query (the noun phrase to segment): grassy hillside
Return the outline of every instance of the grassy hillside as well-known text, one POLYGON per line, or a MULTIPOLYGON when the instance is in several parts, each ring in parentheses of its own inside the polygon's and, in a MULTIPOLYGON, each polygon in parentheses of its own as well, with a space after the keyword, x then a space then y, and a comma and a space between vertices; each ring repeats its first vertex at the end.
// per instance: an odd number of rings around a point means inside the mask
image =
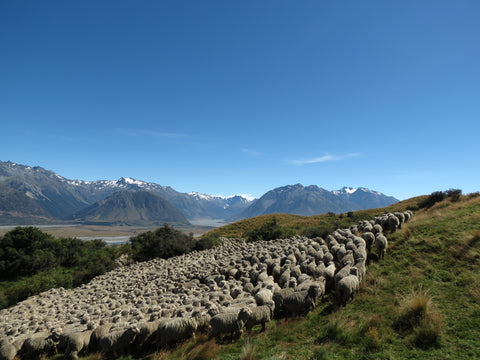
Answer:
POLYGON ((310 217, 290 214, 270 214, 242 220, 213 230, 201 236, 206 237, 213 236, 217 237, 238 238, 244 237, 245 233, 254 228, 258 228, 275 218, 278 225, 284 227, 294 229, 296 233, 300 234, 308 232, 315 228, 326 229, 341 227, 347 227, 350 225, 355 224, 360 220, 370 219, 375 216, 383 214, 385 211, 392 212, 405 210, 409 208, 414 208, 423 200, 428 196, 419 196, 389 206, 385 208, 381 208, 357 211, 348 213, 336 214, 331 213, 311 216, 310 217))
MULTIPOLYGON (((219 344, 200 336, 173 350, 161 352, 145 357, 151 359, 367 359, 463 359, 480 358, 480 196, 464 196, 457 202, 446 200, 435 205, 429 209, 417 211, 413 220, 403 226, 402 230, 389 236, 389 247, 385 261, 369 263, 367 274, 355 299, 345 307, 338 308, 332 304, 332 299, 327 297, 305 318, 285 319, 269 322, 266 333, 260 333, 244 334, 241 339, 233 343, 219 344)), ((309 218, 277 216, 278 222, 308 223, 309 218)), ((98 359, 99 355, 92 355, 89 359, 98 359)), ((408 207, 420 200, 414 199, 408 207)), ((245 227, 245 221, 239 223, 245 227)), ((249 220, 255 222, 258 218, 249 220)))

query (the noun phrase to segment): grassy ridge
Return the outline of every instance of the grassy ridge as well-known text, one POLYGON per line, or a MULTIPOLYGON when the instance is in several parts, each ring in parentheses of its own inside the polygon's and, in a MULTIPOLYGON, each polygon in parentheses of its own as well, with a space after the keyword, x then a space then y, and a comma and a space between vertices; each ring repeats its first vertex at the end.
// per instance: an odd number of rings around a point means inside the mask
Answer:
MULTIPOLYGON (((255 333, 244 335, 239 341, 229 344, 217 344, 203 336, 187 342, 175 350, 162 352, 146 357, 153 359, 288 359, 465 359, 480 358, 480 196, 464 196, 457 202, 443 201, 426 210, 419 210, 413 220, 396 233, 389 236, 389 247, 385 261, 369 264, 366 277, 355 299, 345 307, 339 309, 334 306, 330 297, 319 303, 316 309, 305 318, 285 319, 270 322, 265 333, 255 333)), ((277 216, 277 222, 290 221, 296 224, 312 220, 307 218, 277 216)), ((408 204, 397 204, 397 206, 410 206, 422 198, 410 199, 408 204)), ((243 231, 246 221, 235 224, 243 231)), ((362 212, 366 214, 374 214, 377 210, 362 212)), ((251 224, 262 219, 249 219, 251 224)))
POLYGON ((328 228, 329 227, 347 227, 352 224, 354 224, 361 220, 369 219, 375 216, 383 214, 386 211, 390 212, 407 210, 405 209, 416 206, 428 196, 419 196, 389 206, 385 208, 381 208, 357 211, 349 213, 337 214, 332 213, 310 216, 311 217, 288 214, 269 214, 243 220, 212 230, 201 237, 206 237, 213 236, 217 237, 238 238, 244 237, 245 233, 254 228, 259 228, 264 224, 271 221, 274 217, 279 226, 295 229, 296 233, 301 234, 313 228, 320 227, 328 228))

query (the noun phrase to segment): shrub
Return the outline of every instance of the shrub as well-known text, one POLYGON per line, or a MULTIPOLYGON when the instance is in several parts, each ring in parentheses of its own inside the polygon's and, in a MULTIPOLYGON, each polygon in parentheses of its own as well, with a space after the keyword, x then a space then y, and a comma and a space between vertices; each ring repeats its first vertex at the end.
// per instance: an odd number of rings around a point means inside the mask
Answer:
POLYGON ((275 216, 271 221, 264 223, 260 228, 256 228, 248 231, 244 233, 243 237, 247 238, 247 242, 262 241, 267 241, 279 239, 284 238, 288 238, 296 234, 294 229, 278 226, 275 216))
POLYGON ((194 247, 194 250, 203 250, 212 248, 219 245, 220 243, 219 235, 211 233, 209 234, 204 236, 197 241, 194 247))
POLYGON ((302 235, 309 238, 321 237, 324 238, 329 234, 335 231, 335 227, 329 224, 324 224, 326 225, 321 225, 314 227, 310 227, 302 231, 302 235))
POLYGON ((446 191, 446 196, 453 202, 457 202, 460 198, 462 194, 462 190, 460 189, 450 189, 446 191))
POLYGON ((428 197, 424 200, 419 203, 418 206, 420 209, 425 208, 429 208, 433 206, 435 204, 439 202, 444 200, 446 197, 446 193, 441 191, 438 191, 434 192, 428 197))
POLYGON ((167 224, 164 225, 164 226, 154 231, 149 231, 131 238, 131 242, 134 260, 141 261, 146 261, 155 258, 169 258, 187 253, 193 250, 196 246, 196 242, 193 238, 193 234, 185 234, 180 231, 175 229, 167 224))

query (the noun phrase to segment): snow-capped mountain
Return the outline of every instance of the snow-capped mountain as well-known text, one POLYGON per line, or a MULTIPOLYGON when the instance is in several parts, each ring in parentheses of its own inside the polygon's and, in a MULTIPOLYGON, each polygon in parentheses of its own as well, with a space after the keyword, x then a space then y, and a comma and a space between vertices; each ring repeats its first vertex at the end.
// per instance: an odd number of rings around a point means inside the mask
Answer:
MULTIPOLYGON (((172 209, 160 201, 145 194, 149 193, 159 196, 181 212, 188 221, 219 220, 227 220, 231 221, 271 213, 288 213, 302 215, 310 215, 331 212, 339 213, 349 211, 387 206, 399 200, 365 188, 357 188, 345 187, 339 190, 329 191, 314 185, 305 187, 300 184, 283 186, 272 190, 255 200, 239 195, 226 197, 202 194, 197 192, 181 193, 170 187, 126 177, 115 180, 84 181, 67 179, 51 171, 41 168, 0 161, 0 224, 37 224, 57 222, 61 220, 71 221, 77 218, 73 214, 82 214, 83 210, 97 203, 104 206, 90 217, 101 220, 102 214, 106 214, 105 205, 120 204, 119 197, 126 203, 140 207, 136 213, 146 218, 146 203, 155 203, 157 213, 165 213, 159 208, 172 209), (126 191, 134 191, 137 195, 126 195, 114 197, 115 201, 101 202, 114 194, 126 191)), ((135 214, 132 207, 128 213, 135 214)))
POLYGON ((397 199, 385 195, 381 193, 364 188, 356 188, 345 187, 339 190, 329 191, 314 185, 305 187, 299 183, 295 185, 289 185, 277 188, 270 191, 254 202, 245 210, 239 214, 232 217, 229 221, 234 221, 246 218, 253 217, 265 214, 280 213, 285 213, 308 216, 330 212, 341 213, 357 210, 381 207, 384 207, 399 201, 397 199))
POLYGON ((11 162, 0 162, 0 197, 3 201, 3 205, 0 209, 0 223, 24 223, 23 217, 27 222, 31 220, 37 223, 51 222, 58 219, 71 219, 72 214, 77 213, 83 209, 119 191, 130 190, 141 190, 153 193, 163 198, 183 213, 188 220, 199 219, 226 219, 248 207, 251 201, 240 196, 235 196, 226 198, 196 193, 187 194, 179 192, 170 187, 126 177, 115 180, 108 180, 88 181, 67 179, 51 171, 38 167, 32 167, 11 162), (22 203, 28 204, 27 211, 22 203))

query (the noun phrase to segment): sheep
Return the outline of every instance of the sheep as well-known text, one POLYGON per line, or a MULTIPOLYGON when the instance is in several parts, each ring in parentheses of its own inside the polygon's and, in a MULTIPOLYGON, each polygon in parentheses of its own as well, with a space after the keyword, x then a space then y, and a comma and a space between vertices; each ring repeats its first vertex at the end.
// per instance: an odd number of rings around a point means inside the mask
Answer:
POLYGON ((104 337, 109 332, 113 325, 114 324, 108 323, 99 326, 94 329, 91 336, 89 346, 89 350, 91 351, 95 351, 99 350, 99 342, 100 338, 104 337))
POLYGON ((392 233, 394 232, 401 226, 399 218, 393 214, 389 214, 388 218, 387 219, 387 224, 388 228, 392 233))
POLYGON ((357 270, 357 276, 359 280, 359 282, 361 282, 365 276, 366 272, 366 269, 365 258, 358 258, 358 259, 354 266, 357 270))
POLYGON ((125 353, 126 351, 131 345, 134 342, 135 338, 140 331, 135 325, 133 325, 126 329, 112 331, 107 334, 99 339, 99 344, 102 351, 106 356, 110 356, 114 358, 121 354, 125 353))
POLYGON ((136 325, 139 331, 135 338, 133 342, 133 348, 137 350, 145 350, 151 348, 158 339, 158 329, 159 325, 162 320, 156 320, 152 321, 139 323, 136 325))
POLYGON ((47 332, 42 332, 30 337, 25 340, 21 349, 20 354, 21 358, 25 358, 29 359, 38 357, 45 354, 47 355, 51 355, 55 354, 56 350, 57 341, 58 339, 51 334, 47 332))
POLYGON ((256 324, 261 324, 261 332, 265 331, 266 327, 266 323, 270 321, 273 317, 275 305, 273 301, 268 302, 270 303, 264 305, 258 306, 251 308, 246 307, 241 309, 238 316, 238 319, 244 322, 246 328, 249 333, 256 324))
POLYGON ((340 304, 345 305, 349 297, 353 300, 354 292, 358 290, 359 286, 359 280, 357 276, 357 269, 353 266, 350 271, 350 274, 340 280, 338 284, 337 295, 340 304))
POLYGON ((311 289, 304 291, 297 291, 287 296, 284 300, 284 308, 288 314, 299 315, 307 313, 315 308, 316 293, 311 289))
POLYGON ((16 347, 5 339, 1 340, 0 341, 0 360, 12 360, 16 357, 17 351, 16 347))
POLYGON ((159 343, 159 347, 165 347, 190 338, 195 337, 195 333, 197 328, 197 324, 194 318, 174 318, 163 321, 161 321, 158 328, 158 332, 160 339, 159 343))
POLYGON ((78 359, 78 354, 83 350, 87 350, 90 342, 91 336, 93 332, 92 330, 87 330, 82 332, 64 333, 60 336, 65 338, 66 345, 66 349, 65 351, 66 357, 76 360, 78 359))
POLYGON ((376 247, 378 255, 380 259, 384 259, 385 255, 388 245, 388 241, 386 237, 382 234, 380 233, 378 234, 377 234, 375 239, 374 244, 376 247))
POLYGON ((339 270, 337 272, 334 277, 334 288, 337 289, 339 281, 344 277, 350 274, 350 272, 351 264, 347 264, 339 270))
POLYGON ((286 297, 294 293, 294 289, 292 288, 286 288, 276 291, 273 295, 273 300, 275 304, 275 314, 277 315, 281 315, 281 313, 284 309, 283 305, 286 297))
POLYGON ((371 251, 371 247, 375 239, 375 236, 373 232, 365 232, 362 234, 362 238, 365 240, 366 246, 367 251, 369 252, 371 251))
POLYGON ((359 246, 355 251, 353 255, 354 256, 354 260, 356 261, 360 258, 366 259, 367 257, 367 252, 365 248, 365 246, 359 246))
POLYGON ((310 293, 314 295, 315 300, 321 297, 325 294, 326 286, 326 279, 323 277, 319 278, 321 279, 315 280, 310 280, 306 281, 299 285, 296 289, 296 291, 304 291, 306 290, 312 292, 310 293))
POLYGON ((209 334, 209 338, 219 338, 223 335, 230 334, 232 338, 239 338, 241 335, 243 330, 242 329, 244 325, 244 321, 238 318, 238 312, 224 312, 216 315, 212 317, 210 321, 210 325, 211 329, 209 334))
POLYGON ((375 234, 384 232, 383 231, 383 229, 381 225, 379 224, 375 224, 373 227, 372 232, 375 234))
POLYGON ((323 274, 326 280, 326 287, 329 291, 330 290, 334 287, 334 277, 336 269, 335 264, 333 261, 330 261, 324 271, 323 274))

